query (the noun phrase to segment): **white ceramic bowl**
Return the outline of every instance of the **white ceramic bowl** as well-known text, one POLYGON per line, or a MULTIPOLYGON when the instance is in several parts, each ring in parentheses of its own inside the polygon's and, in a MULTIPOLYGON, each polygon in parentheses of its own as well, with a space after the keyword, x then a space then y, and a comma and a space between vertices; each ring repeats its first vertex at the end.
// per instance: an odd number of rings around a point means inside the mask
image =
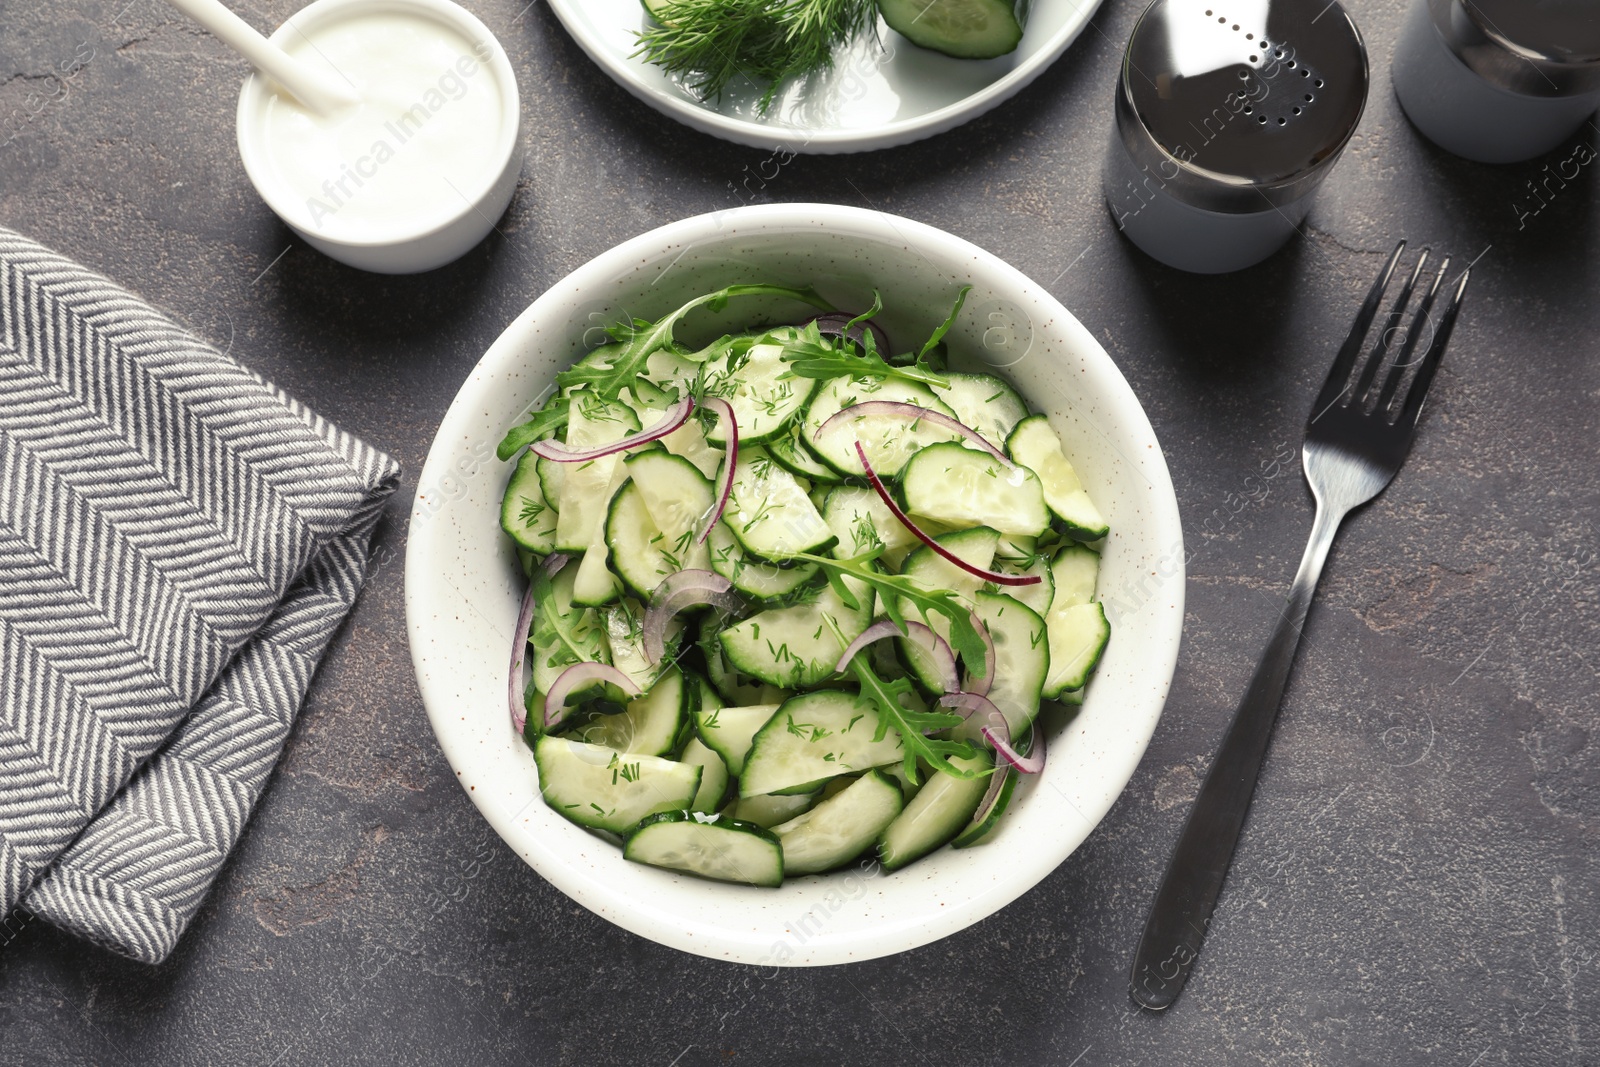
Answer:
MULTIPOLYGON (((1124 789, 1157 723, 1175 666, 1183 611, 1183 555, 1178 512, 1167 468, 1150 424, 1121 373, 1088 331, 1042 288, 986 250, 926 225, 882 213, 836 206, 795 204, 741 208, 666 225, 605 252, 548 290, 511 324, 480 361, 444 418, 423 471, 412 514, 406 568, 407 619, 413 659, 432 726, 463 788, 500 835, 543 877, 590 910, 635 933, 691 953, 754 964, 834 964, 900 952, 965 928, 1026 892, 1072 853, 1124 789), (863 308, 877 286, 888 309, 880 319, 893 339, 923 339, 944 317, 960 283, 974 287, 948 342, 958 362, 1001 366, 1035 408, 1048 413, 1085 483, 1113 526, 1104 551, 1101 593, 1115 619, 1112 639, 1079 715, 1052 736, 1046 770, 1020 790, 994 841, 976 849, 940 851, 894 874, 856 871, 792 879, 776 890, 721 884, 627 862, 617 847, 564 820, 539 799, 535 761, 508 721, 506 678, 522 580, 511 547, 497 525, 499 502, 510 469, 493 458, 494 444, 536 403, 555 375, 599 339, 598 326, 626 315, 655 319, 691 297, 740 280, 814 286, 841 308, 863 308)), ((685 323, 685 331, 705 337, 799 310, 745 300, 685 323)))
MULTIPOLYGON (((510 203, 523 162, 520 128, 520 101, 514 72, 499 41, 479 19, 451 0, 316 0, 290 18, 269 37, 282 47, 299 43, 321 26, 370 15, 395 12, 416 15, 449 27, 475 49, 470 59, 483 65, 472 85, 498 94, 502 113, 484 167, 465 188, 447 189, 433 173, 401 154, 389 166, 411 167, 409 178, 423 184, 444 203, 461 202, 444 220, 396 218, 382 233, 334 236, 320 229, 306 199, 280 179, 272 158, 273 146, 265 135, 265 108, 274 86, 258 72, 245 80, 236 112, 237 140, 245 170, 260 196, 282 220, 313 247, 335 259, 364 270, 393 274, 416 273, 441 267, 466 253, 487 235, 510 203)), ((419 99, 429 85, 418 85, 419 99)), ((345 170, 362 162, 352 158, 345 170)), ((337 168, 329 177, 340 178, 337 168)))
MULTIPOLYGON (((740 144, 786 153, 845 153, 899 146, 948 131, 989 111, 1027 86, 1064 52, 1092 18, 1101 0, 1033 0, 1022 42, 1012 54, 983 61, 955 59, 916 46, 878 21, 876 36, 866 35, 836 55, 832 71, 784 87, 765 116, 756 107, 762 88, 736 80, 721 99, 703 103, 660 68, 637 56, 637 32, 649 24, 639 0, 550 0, 552 9, 582 49, 619 84, 650 106, 694 129, 740 144)), ((764 164, 748 170, 742 181, 752 197, 769 177, 764 164)))

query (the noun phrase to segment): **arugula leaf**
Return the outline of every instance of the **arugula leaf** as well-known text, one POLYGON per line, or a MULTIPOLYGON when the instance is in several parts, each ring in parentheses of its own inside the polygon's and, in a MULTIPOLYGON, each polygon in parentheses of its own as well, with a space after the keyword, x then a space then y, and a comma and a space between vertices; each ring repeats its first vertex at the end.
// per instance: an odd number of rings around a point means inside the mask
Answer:
POLYGON ((884 550, 881 546, 850 558, 839 559, 798 552, 794 558, 819 564, 829 582, 846 606, 854 610, 860 610, 860 603, 843 578, 848 576, 863 582, 881 595, 887 615, 904 633, 906 621, 899 601, 904 597, 924 614, 931 611, 944 615, 950 622, 950 645, 961 657, 971 677, 982 677, 985 666, 987 647, 973 624, 971 611, 951 589, 928 589, 908 576, 882 573, 870 565, 884 550))
POLYGON ((904 754, 902 765, 911 784, 918 783, 918 757, 939 770, 961 779, 972 779, 986 772, 966 770, 951 763, 951 757, 971 758, 979 751, 969 740, 960 742, 930 737, 925 732, 947 729, 963 721, 960 715, 943 711, 920 711, 903 705, 900 700, 912 692, 911 682, 903 678, 888 681, 877 675, 868 662, 865 652, 858 652, 849 664, 861 686, 861 700, 871 702, 878 709, 878 728, 873 741, 881 741, 891 727, 900 735, 904 754))
MULTIPOLYGON (((894 378, 937 387, 949 387, 949 381, 919 361, 909 366, 892 366, 873 350, 861 353, 854 353, 844 349, 831 348, 820 342, 801 337, 786 344, 780 358, 790 366, 783 376, 822 379, 840 377, 889 379, 894 378)), ((870 330, 866 335, 869 349, 873 348, 870 330)))
POLYGON ((731 297, 751 295, 773 295, 784 296, 828 311, 832 307, 812 290, 764 284, 736 284, 693 299, 672 313, 652 324, 636 320, 630 325, 613 327, 613 336, 624 344, 608 361, 577 365, 557 375, 557 384, 562 387, 586 386, 605 399, 614 399, 644 373, 646 361, 651 354, 673 343, 673 332, 678 323, 692 311, 703 305, 719 312, 731 297))
MULTIPOLYGON (((846 336, 852 328, 871 319, 881 312, 883 308, 881 293, 874 288, 874 296, 872 305, 865 311, 848 321, 844 328, 846 336)), ((871 338, 871 329, 864 332, 868 345, 874 345, 875 341, 871 338)))
POLYGON ((497 456, 501 461, 509 460, 528 445, 563 427, 568 422, 570 402, 567 397, 559 396, 552 398, 533 418, 509 430, 497 448, 497 456))
MULTIPOLYGON (((640 401, 650 404, 668 400, 669 394, 644 378, 648 358, 659 349, 674 347, 673 329, 689 312, 703 305, 719 312, 731 297, 751 295, 775 295, 788 297, 831 312, 831 305, 813 290, 763 284, 735 284, 691 300, 676 311, 653 323, 637 319, 620 322, 609 328, 609 334, 623 345, 619 351, 603 361, 580 363, 557 375, 556 383, 564 391, 528 421, 509 430, 497 448, 498 459, 507 461, 529 444, 559 430, 567 423, 571 405, 566 391, 582 385, 601 398, 615 401, 624 388, 631 388, 640 401)), ((716 344, 698 354, 680 353, 686 358, 701 362, 716 352, 716 344)))
POLYGON ((940 343, 948 332, 962 308, 972 285, 964 285, 958 293, 954 305, 948 317, 935 330, 918 354, 919 361, 927 356, 930 351, 940 343))
POLYGON ((588 662, 592 651, 579 646, 582 636, 576 629, 569 630, 552 594, 552 576, 541 567, 535 578, 535 597, 538 609, 533 628, 533 642, 537 647, 550 648, 557 645, 565 648, 556 648, 549 661, 550 666, 559 666, 556 655, 560 655, 560 664, 588 662))

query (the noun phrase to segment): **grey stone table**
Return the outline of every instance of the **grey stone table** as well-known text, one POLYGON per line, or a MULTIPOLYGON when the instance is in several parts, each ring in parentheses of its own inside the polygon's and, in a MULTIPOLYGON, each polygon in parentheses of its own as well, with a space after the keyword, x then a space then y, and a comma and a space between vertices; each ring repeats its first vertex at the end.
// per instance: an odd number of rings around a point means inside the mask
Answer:
MULTIPOLYGON (((0 936, 0 1063, 9 1064, 971 1064, 1215 1064, 1550 1065, 1600 1062, 1600 772, 1595 766, 1600 631, 1594 564, 1600 507, 1600 229, 1592 165, 1564 184, 1546 180, 1564 160, 1589 159, 1595 130, 1539 161, 1497 168, 1465 163, 1423 144, 1396 107, 1385 76, 1401 0, 1352 0, 1377 71, 1365 120, 1296 242, 1264 266, 1220 279, 1185 276, 1150 262, 1117 235, 1096 187, 1119 51, 1142 4, 1109 0, 1062 60, 1010 104, 951 135, 869 156, 794 159, 764 184, 759 198, 868 205, 938 225, 997 252, 1054 292, 1102 341, 1142 399, 1168 455, 1192 555, 1184 645, 1169 707, 1128 790, 1080 850, 1024 898, 961 934, 897 957, 844 967, 775 973, 694 958, 621 931, 569 901, 516 859, 475 812, 432 740, 410 667, 401 608, 405 518, 426 447, 457 386, 499 331, 539 292, 601 250, 668 220, 735 205, 766 154, 701 137, 641 106, 590 64, 543 3, 471 2, 509 49, 522 86, 528 160, 500 232, 455 265, 421 277, 382 278, 339 267, 290 236, 251 192, 232 143, 241 61, 157 0, 0 0, 0 220, 130 285, 330 417, 401 458, 409 473, 380 534, 377 572, 319 674, 289 749, 240 849, 175 956, 153 969, 110 956, 35 922, 0 936), (1411 461, 1383 498, 1349 524, 1325 578, 1237 862, 1189 992, 1165 1017, 1138 1013, 1126 997, 1127 970, 1145 910, 1212 750, 1263 644, 1309 528, 1309 501, 1289 452, 1359 294, 1399 235, 1477 261, 1474 288, 1411 461)), ((277 25, 297 0, 237 3, 258 26, 277 25)))

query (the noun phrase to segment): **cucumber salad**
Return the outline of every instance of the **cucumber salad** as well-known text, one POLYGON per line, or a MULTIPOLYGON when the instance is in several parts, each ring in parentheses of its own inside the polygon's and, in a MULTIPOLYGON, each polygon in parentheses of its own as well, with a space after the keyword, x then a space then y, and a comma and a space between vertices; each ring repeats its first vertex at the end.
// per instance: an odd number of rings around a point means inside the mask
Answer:
POLYGON ((837 313, 812 290, 739 284, 698 298, 657 322, 627 321, 609 329, 610 340, 558 375, 552 399, 500 443, 500 459, 516 459, 500 513, 528 578, 514 637, 507 696, 514 726, 534 752, 543 799, 572 823, 619 838, 627 859, 731 882, 776 887, 785 877, 839 868, 872 850, 893 871, 949 843, 961 849, 990 839, 1022 778, 1044 768, 1045 736, 1037 720, 1043 701, 1078 704, 1111 634, 1095 592, 1099 541, 1109 531, 1048 422, 997 376, 945 372, 943 341, 968 291, 920 350, 895 355, 874 319, 881 301, 857 317, 837 313), (690 311, 757 294, 799 300, 822 312, 804 324, 754 328, 691 351, 673 336, 690 311))

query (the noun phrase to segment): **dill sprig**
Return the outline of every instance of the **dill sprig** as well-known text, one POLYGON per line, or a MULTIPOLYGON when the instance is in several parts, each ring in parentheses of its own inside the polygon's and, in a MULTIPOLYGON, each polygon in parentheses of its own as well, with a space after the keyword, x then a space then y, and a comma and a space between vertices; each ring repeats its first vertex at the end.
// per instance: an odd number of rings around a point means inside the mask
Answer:
POLYGON ((765 114, 783 83, 791 78, 808 76, 831 68, 835 49, 844 45, 874 22, 876 9, 874 0, 668 0, 652 7, 657 25, 639 33, 637 54, 683 80, 685 85, 703 100, 717 98, 735 78, 743 77, 765 88, 758 109, 765 114))

